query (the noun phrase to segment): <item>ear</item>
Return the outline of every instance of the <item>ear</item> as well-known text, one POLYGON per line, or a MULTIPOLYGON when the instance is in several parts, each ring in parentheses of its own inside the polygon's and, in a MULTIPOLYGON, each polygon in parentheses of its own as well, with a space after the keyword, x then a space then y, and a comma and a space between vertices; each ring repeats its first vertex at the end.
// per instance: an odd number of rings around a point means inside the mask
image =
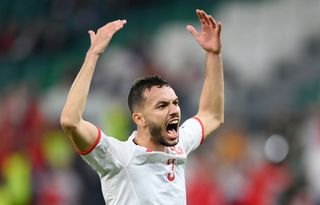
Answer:
POLYGON ((138 112, 136 112, 132 114, 132 118, 136 125, 142 127, 146 125, 146 123, 142 113, 138 112))

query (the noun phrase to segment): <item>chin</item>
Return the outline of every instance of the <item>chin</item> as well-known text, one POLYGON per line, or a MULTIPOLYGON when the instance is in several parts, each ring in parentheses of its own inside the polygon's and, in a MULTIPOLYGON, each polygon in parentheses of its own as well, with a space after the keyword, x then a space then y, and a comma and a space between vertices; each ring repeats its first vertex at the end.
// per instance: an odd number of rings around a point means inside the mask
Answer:
POLYGON ((169 147, 172 147, 178 144, 179 141, 179 137, 174 140, 167 140, 162 144, 169 147))

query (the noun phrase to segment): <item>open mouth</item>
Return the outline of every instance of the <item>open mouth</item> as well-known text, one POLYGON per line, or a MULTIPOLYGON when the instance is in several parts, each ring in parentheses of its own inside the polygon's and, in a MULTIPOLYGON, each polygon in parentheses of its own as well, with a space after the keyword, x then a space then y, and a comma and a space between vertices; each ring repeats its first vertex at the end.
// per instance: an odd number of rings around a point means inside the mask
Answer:
POLYGON ((171 135, 175 135, 178 131, 179 121, 178 119, 173 119, 175 120, 172 120, 167 124, 166 129, 167 133, 171 135))

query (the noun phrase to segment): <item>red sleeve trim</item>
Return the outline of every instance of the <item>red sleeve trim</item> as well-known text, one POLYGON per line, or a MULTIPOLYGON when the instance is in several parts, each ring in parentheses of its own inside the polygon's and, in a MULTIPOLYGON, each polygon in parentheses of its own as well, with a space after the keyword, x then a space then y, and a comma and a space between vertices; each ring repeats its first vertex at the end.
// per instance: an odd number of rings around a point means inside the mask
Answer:
POLYGON ((204 126, 201 120, 199 120, 201 119, 195 116, 193 118, 195 119, 200 123, 202 131, 202 135, 200 143, 201 145, 203 143, 205 138, 204 133, 204 126))
POLYGON ((87 150, 81 151, 79 149, 78 154, 82 155, 86 155, 90 153, 97 145, 99 142, 101 138, 101 130, 98 128, 97 127, 98 131, 98 135, 96 139, 96 140, 93 145, 90 146, 87 150))

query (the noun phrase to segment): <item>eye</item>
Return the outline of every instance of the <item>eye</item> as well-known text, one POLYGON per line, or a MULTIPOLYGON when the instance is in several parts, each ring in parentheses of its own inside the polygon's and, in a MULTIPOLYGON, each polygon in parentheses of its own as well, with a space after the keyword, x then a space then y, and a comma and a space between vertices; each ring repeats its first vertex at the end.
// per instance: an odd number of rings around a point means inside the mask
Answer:
POLYGON ((161 104, 157 106, 158 109, 162 109, 166 107, 166 104, 161 104))
POLYGON ((172 103, 177 106, 179 105, 179 104, 178 100, 176 100, 172 103))

